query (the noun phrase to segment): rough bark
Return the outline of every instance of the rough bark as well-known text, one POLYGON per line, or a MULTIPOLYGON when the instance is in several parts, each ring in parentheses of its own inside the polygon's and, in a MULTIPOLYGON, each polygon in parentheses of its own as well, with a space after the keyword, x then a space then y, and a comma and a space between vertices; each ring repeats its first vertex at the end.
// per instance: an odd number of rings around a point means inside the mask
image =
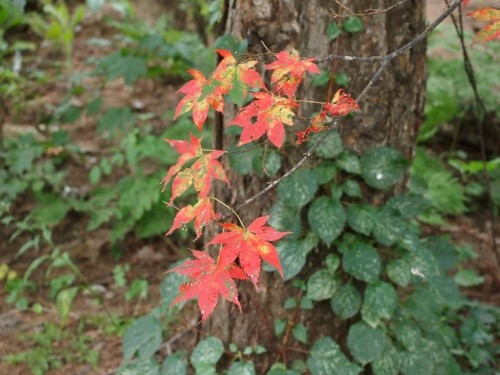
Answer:
MULTIPOLYGON (((409 0, 387 12, 362 16, 364 31, 354 34, 344 33, 336 40, 329 42, 326 31, 330 22, 342 22, 344 18, 334 18, 334 13, 346 15, 348 11, 333 0, 227 0, 225 32, 249 40, 251 54, 266 52, 264 45, 274 52, 291 48, 297 49, 301 56, 323 57, 331 53, 351 55, 382 55, 394 50, 411 40, 424 29, 424 0, 409 0)), ((347 146, 359 154, 375 146, 386 145, 399 149, 406 157, 411 158, 422 116, 424 102, 426 70, 425 54, 426 46, 422 43, 396 59, 360 104, 361 112, 356 114, 355 120, 342 122, 341 133, 347 146)), ((234 342, 242 347, 259 343, 266 345, 271 352, 284 354, 273 333, 274 319, 286 317, 282 307, 290 288, 274 273, 270 274, 263 272, 259 292, 254 291, 252 285, 241 285, 240 297, 244 311, 242 315, 231 304, 222 303, 204 327, 205 331, 220 338, 226 342, 234 342)), ((322 64, 322 68, 338 72, 346 72, 350 79, 348 91, 354 96, 361 91, 378 67, 378 63, 329 62, 322 64)), ((336 336, 342 334, 341 323, 336 321, 327 306, 319 307, 310 314, 299 313, 298 319, 315 323, 309 332, 311 340, 318 333, 336 336)), ((265 179, 242 177, 231 174, 232 190, 221 195, 223 199, 233 205, 241 201, 243 195, 258 191, 267 183, 265 179)), ((365 13, 368 8, 384 9, 398 1, 366 0, 347 1, 343 0, 343 4, 359 14, 365 13)), ((337 87, 316 88, 309 82, 305 82, 297 97, 325 101, 337 87)), ((244 208, 239 214, 247 222, 267 211, 273 198, 272 193, 257 202, 244 208)), ((217 146, 227 147, 230 140, 224 139, 220 130, 217 134, 217 146)), ((227 111, 221 125, 227 124, 235 114, 227 111)), ((309 261, 314 264, 314 252, 309 255, 309 261)), ((305 114, 313 109, 302 107, 305 114)), ((289 152, 293 160, 293 149, 289 152)), ((298 127, 306 125, 297 123, 298 127)))

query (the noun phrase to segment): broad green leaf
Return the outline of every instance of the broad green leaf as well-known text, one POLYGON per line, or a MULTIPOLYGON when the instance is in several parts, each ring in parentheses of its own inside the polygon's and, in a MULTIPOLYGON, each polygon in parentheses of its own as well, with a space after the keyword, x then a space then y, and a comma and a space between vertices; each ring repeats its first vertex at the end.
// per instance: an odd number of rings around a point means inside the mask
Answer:
POLYGON ((128 364, 122 367, 118 370, 117 375, 159 375, 159 366, 154 358, 143 358, 135 362, 128 364))
POLYGON ((323 337, 315 342, 310 352, 310 357, 306 360, 310 370, 313 375, 356 375, 361 372, 361 368, 358 366, 350 362, 342 352, 337 343, 328 337, 323 337))
POLYGON ((327 160, 325 160, 321 162, 316 166, 315 166, 313 170, 316 175, 316 178, 319 185, 325 184, 325 183, 329 182, 335 178, 337 169, 335 165, 331 161, 327 160))
POLYGON ((38 194, 36 198, 37 198, 37 205, 31 212, 36 223, 42 226, 52 226, 58 224, 66 216, 67 212, 71 209, 71 205, 68 201, 57 195, 53 194, 38 194))
POLYGON ((368 236, 370 233, 376 221, 376 210, 374 206, 366 204, 350 204, 347 210, 347 222, 350 227, 355 231, 364 235, 368 236))
POLYGON ((312 274, 307 283, 307 297, 312 300, 317 301, 328 299, 332 297, 335 292, 337 288, 337 282, 334 276, 330 271, 326 270, 321 270, 312 274))
POLYGON ((433 236, 427 238, 423 241, 423 245, 427 248, 432 251, 437 260, 439 264, 439 268, 444 272, 454 269, 458 262, 458 253, 457 249, 453 244, 448 236, 433 236))
POLYGON ((226 375, 255 375, 255 367, 253 362, 251 361, 237 361, 239 362, 234 362, 229 369, 226 375))
POLYGON ((287 322, 281 319, 276 319, 274 323, 274 331, 276 336, 279 337, 284 331, 287 325, 287 322))
POLYGON ((340 258, 335 254, 328 254, 325 260, 325 263, 328 271, 333 275, 340 265, 340 258))
POLYGON ((380 319, 390 319, 396 307, 398 301, 398 297, 396 291, 392 286, 392 285, 383 281, 378 281, 369 285, 368 285, 365 291, 363 303, 361 310, 361 314, 364 321, 372 327, 376 327, 380 321, 380 319))
POLYGON ((329 41, 331 41, 335 39, 340 35, 341 31, 341 30, 337 23, 335 22, 330 22, 328 25, 327 30, 327 34, 329 41))
POLYGON ((385 246, 391 246, 410 232, 410 227, 403 219, 400 213, 393 208, 385 206, 376 213, 375 224, 373 230, 373 236, 379 243, 385 246))
POLYGON ((401 357, 399 353, 392 344, 384 351, 384 352, 380 358, 374 361, 371 365, 372 370, 375 375, 398 375, 401 365, 401 357))
POLYGON ((349 283, 344 285, 339 288, 333 296, 331 300, 331 307, 335 314, 340 318, 344 320, 350 318, 355 315, 359 311, 362 301, 361 296, 356 287, 349 283))
POLYGON ((245 175, 253 173, 258 162, 262 161, 262 157, 263 147, 255 147, 255 144, 247 144, 239 147, 233 146, 229 148, 229 159, 230 165, 232 170, 241 175, 245 175))
POLYGON ((257 173, 261 173, 262 168, 266 174, 270 176, 275 176, 278 171, 281 167, 281 157, 279 153, 273 150, 266 150, 263 154, 261 158, 256 159, 256 165, 254 165, 254 168, 257 173))
MULTIPOLYGON (((179 289, 180 285, 189 279, 184 275, 173 272, 169 272, 162 282, 160 286, 161 303, 164 309, 169 308, 172 302, 179 293, 179 289)), ((170 268, 176 267, 185 261, 184 259, 174 263, 170 268)))
POLYGON ((140 359, 144 359, 153 356, 154 354, 160 347, 162 342, 162 326, 161 322, 158 318, 148 315, 146 315, 134 321, 128 328, 123 337, 123 354, 125 362, 129 360, 137 353, 140 359))
POLYGON ((279 184, 277 190, 278 190, 278 194, 281 200, 286 206, 299 208, 305 205, 313 199, 317 190, 318 186, 315 173, 313 171, 305 169, 301 169, 296 171, 290 176, 279 184))
POLYGON ((302 323, 298 323, 293 327, 292 332, 293 337, 298 341, 304 344, 307 344, 308 340, 307 339, 307 329, 302 323))
POLYGON ((399 211, 405 218, 410 219, 418 216, 431 208, 431 204, 429 200, 425 199, 422 195, 410 194, 408 195, 400 195, 393 197, 387 202, 387 206, 395 209, 399 211))
POLYGON ((358 322, 350 327, 347 339, 347 345, 353 357, 363 365, 380 358, 389 341, 383 330, 380 328, 373 328, 362 322, 358 322))
POLYGON ((369 244, 363 241, 357 240, 347 245, 344 243, 341 244, 343 255, 343 267, 346 272, 358 279, 366 282, 371 283, 377 280, 380 274, 381 268, 381 261, 378 252, 369 244))
POLYGON ((465 287, 468 287, 480 285, 485 282, 484 281, 484 277, 478 275, 476 270, 472 269, 462 269, 457 272, 454 276, 454 280, 457 285, 465 287))
POLYGON ((398 341, 405 347, 410 351, 418 350, 422 335, 420 330, 416 324, 415 325, 413 321, 406 320, 396 323, 393 331, 395 332, 398 341))
POLYGON ((197 374, 209 373, 213 367, 214 372, 215 370, 215 366, 224 353, 224 347, 222 342, 217 337, 209 336, 199 342, 192 352, 190 359, 192 364, 195 369, 197 374))
POLYGON ((304 240, 282 240, 277 243, 276 247, 283 269, 285 281, 290 279, 297 275, 303 268, 306 262, 306 257, 309 252, 317 246, 318 240, 314 235, 310 234, 304 240))
POLYGON ((349 173, 354 174, 361 174, 361 165, 358 157, 355 153, 350 150, 344 150, 336 159, 337 166, 341 169, 349 173))
POLYGON ((299 209, 286 206, 281 200, 277 200, 272 207, 270 211, 269 225, 279 231, 288 231, 293 232, 287 236, 287 239, 291 239, 296 238, 300 236, 302 232, 302 227, 300 211, 299 209))
POLYGON ((313 232, 318 235, 321 240, 327 245, 330 246, 333 241, 341 234, 345 224, 346 217, 345 212, 339 201, 326 197, 320 197, 315 200, 309 209, 308 214, 308 221, 313 232))
POLYGON ((442 275, 431 279, 430 282, 433 288, 442 301, 448 306, 452 308, 458 308, 464 301, 464 297, 461 295, 457 285, 454 281, 453 278, 447 275, 442 275))
MULTIPOLYGON (((336 157, 342 152, 344 148, 342 139, 338 131, 332 131, 327 137, 319 146, 315 151, 315 154, 319 157, 326 159, 331 159, 336 157)), ((307 144, 311 147, 316 144, 319 138, 323 136, 323 134, 313 134, 307 144)))
POLYGON ((433 374, 434 363, 429 357, 426 351, 422 350, 412 352, 401 352, 402 360, 402 365, 401 370, 404 375, 426 375, 433 374))
POLYGON ((355 16, 350 16, 344 21, 343 26, 344 30, 350 33, 355 33, 359 32, 363 30, 363 25, 362 21, 359 17, 355 16))
MULTIPOLYGON (((160 375, 187 375, 187 368, 188 364, 186 359, 178 353, 174 353, 166 358, 163 362, 160 372, 160 375)), ((145 374, 140 374, 143 375, 145 374)))
POLYGON ((404 287, 408 286, 411 280, 410 264, 407 258, 403 257, 398 259, 392 260, 387 264, 387 269, 386 269, 388 277, 392 281, 397 285, 404 287))
POLYGON ((352 180, 347 180, 342 186, 343 190, 348 197, 361 198, 362 194, 361 189, 359 185, 356 181, 352 180))
POLYGON ((302 373, 294 370, 288 370, 284 364, 280 363, 274 363, 271 367, 271 369, 265 374, 268 375, 299 375, 302 373))
POLYGON ((435 291, 427 287, 418 288, 410 294, 405 303, 406 309, 414 318, 421 328, 428 331, 436 331, 441 327, 442 321, 441 322, 442 305, 435 291))
POLYGON ((396 183, 403 175, 408 164, 405 158, 397 151, 391 148, 385 147, 380 147, 371 150, 361 156, 361 174, 366 183, 370 186, 379 189, 387 189, 396 183))

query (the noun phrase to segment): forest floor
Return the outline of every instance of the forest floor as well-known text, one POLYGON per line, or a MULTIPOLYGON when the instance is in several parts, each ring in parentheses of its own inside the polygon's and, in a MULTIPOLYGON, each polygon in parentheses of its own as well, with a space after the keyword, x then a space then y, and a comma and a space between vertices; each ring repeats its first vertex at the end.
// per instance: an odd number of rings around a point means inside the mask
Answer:
MULTIPOLYGON (((118 263, 113 257, 108 241, 109 233, 104 229, 88 233, 85 229, 86 221, 79 215, 70 213, 54 231, 54 242, 64 251, 68 251, 90 285, 98 285, 102 294, 102 303, 96 304, 94 296, 81 292, 73 303, 67 328, 76 333, 83 321, 83 331, 91 340, 90 348, 100 353, 98 370, 88 364, 75 361, 59 369, 46 372, 51 375, 76 374, 113 374, 120 365, 122 358, 121 339, 116 332, 106 333, 106 327, 110 326, 108 314, 117 320, 139 315, 158 305, 160 283, 169 264, 178 259, 177 250, 174 245, 161 237, 146 241, 128 237, 122 247, 122 257, 118 263), (126 290, 114 284, 113 268, 118 264, 132 264, 128 279, 141 278, 148 280, 149 292, 147 298, 126 302, 125 297, 126 290)), ((492 239, 491 222, 487 207, 481 207, 476 211, 464 216, 448 218, 449 224, 443 232, 450 235, 457 244, 470 244, 479 256, 468 265, 486 278, 482 285, 467 289, 466 294, 488 304, 500 306, 500 270, 493 249, 493 240, 500 247, 500 224, 496 223, 496 238, 492 239)), ((38 285, 40 293, 30 296, 30 302, 39 302, 45 309, 43 314, 37 314, 29 310, 22 312, 5 303, 7 292, 0 288, 0 356, 25 351, 35 346, 33 339, 22 340, 24 334, 40 331, 46 321, 59 322, 57 311, 47 296, 48 285, 38 285)), ((179 84, 158 85, 147 82, 136 85, 132 88, 117 80, 107 85, 104 99, 107 105, 118 106, 124 104, 140 103, 142 110, 155 114, 160 120, 166 109, 174 109, 178 99, 175 93, 179 84)), ((66 83, 62 80, 55 84, 41 88, 36 103, 26 110, 17 123, 7 120, 6 135, 28 131, 43 115, 42 111, 58 105, 68 89, 66 83)), ((74 71, 85 71, 87 57, 106 52, 102 49, 97 50, 87 44, 89 37, 107 38, 111 30, 102 21, 102 17, 94 16, 86 20, 76 38, 72 63, 74 71)), ((96 125, 83 118, 67 128, 79 147, 89 153, 98 155, 108 144, 94 134, 96 125)), ((22 238, 11 242, 6 241, 13 232, 0 226, 0 263, 7 263, 20 274, 29 267, 36 254, 15 258, 22 238)), ((85 165, 71 162, 68 166, 68 185, 78 187, 82 191, 88 188, 88 170, 85 165)), ((0 374, 19 375, 30 374, 26 365, 11 365, 0 361, 0 374)), ((144 5, 137 9, 149 20, 163 10, 155 1, 148 1, 150 6, 144 5)), ((428 19, 434 19, 444 7, 441 0, 428 0, 428 19)), ((27 198, 16 209, 20 215, 29 211, 34 202, 27 198)), ((71 343, 72 338, 68 337, 54 343, 61 351, 71 343)), ((51 57, 47 52, 40 48, 35 64, 51 57)), ((43 284, 44 277, 35 273, 33 278, 43 284)), ((163 121, 157 121, 156 127, 169 126, 163 121)), ((467 26, 473 28, 475 24, 471 23, 467 26)), ((430 229, 435 235, 436 229, 430 229)))

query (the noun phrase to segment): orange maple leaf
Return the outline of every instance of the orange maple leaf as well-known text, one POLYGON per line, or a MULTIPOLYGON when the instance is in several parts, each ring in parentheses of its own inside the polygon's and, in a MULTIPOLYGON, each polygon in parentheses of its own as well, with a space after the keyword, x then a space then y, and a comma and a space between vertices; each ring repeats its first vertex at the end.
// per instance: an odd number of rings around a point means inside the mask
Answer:
POLYGON ((210 198, 206 197, 201 199, 194 205, 188 205, 182 208, 177 212, 172 225, 166 235, 170 235, 173 231, 194 220, 194 227, 196 232, 196 236, 195 240, 201 236, 202 228, 207 225, 212 221, 220 219, 220 215, 215 213, 210 198))
POLYGON ((492 8, 484 8, 471 12, 467 13, 467 15, 472 17, 479 21, 486 22, 491 22, 477 33, 474 42, 485 42, 490 41, 496 39, 500 39, 500 10, 492 8))
POLYGON ((313 74, 319 74, 320 70, 314 62, 315 58, 300 59, 298 52, 294 49, 289 52, 285 51, 280 52, 275 55, 276 59, 275 61, 264 66, 269 70, 273 70, 271 81, 274 85, 274 91, 278 94, 283 94, 290 98, 294 96, 298 86, 302 81, 306 72, 313 74))
POLYGON ((171 303, 175 304, 189 300, 194 298, 198 298, 198 305, 202 315, 202 321, 205 321, 215 308, 220 295, 227 300, 237 305, 241 313, 241 306, 239 301, 237 288, 234 279, 247 279, 246 274, 238 267, 232 264, 217 263, 206 252, 202 251, 192 250, 193 255, 197 260, 189 260, 167 272, 174 272, 188 276, 190 280, 179 287, 179 294, 171 303))
POLYGON ((166 185, 173 179, 172 186, 172 193, 168 205, 172 205, 174 200, 181 195, 192 185, 198 193, 198 198, 203 198, 207 197, 212 185, 212 179, 220 180, 229 184, 229 182, 222 165, 216 160, 225 153, 223 151, 217 150, 207 154, 204 153, 199 139, 190 134, 191 142, 164 139, 180 154, 176 164, 170 167, 166 175, 162 181, 165 190, 166 185), (186 163, 192 159, 196 159, 192 166, 180 171, 186 163))
POLYGON ((296 114, 292 111, 299 106, 294 100, 264 92, 253 93, 253 95, 256 100, 245 107, 241 109, 240 113, 234 118, 232 123, 242 127, 243 131, 240 137, 240 145, 246 144, 258 139, 266 133, 269 140, 277 147, 281 147, 285 139, 285 135, 284 124, 289 125, 293 125, 293 118, 296 114), (253 124, 251 119, 256 116, 256 120, 253 124))
POLYGON ((183 93, 186 95, 181 99, 176 108, 174 119, 181 115, 190 111, 191 109, 193 112, 193 121, 201 132, 203 125, 206 120, 210 106, 215 110, 222 113, 224 108, 224 104, 222 95, 223 93, 220 88, 205 77, 202 73, 194 69, 187 71, 192 75, 194 79, 189 81, 180 88, 177 92, 183 93))

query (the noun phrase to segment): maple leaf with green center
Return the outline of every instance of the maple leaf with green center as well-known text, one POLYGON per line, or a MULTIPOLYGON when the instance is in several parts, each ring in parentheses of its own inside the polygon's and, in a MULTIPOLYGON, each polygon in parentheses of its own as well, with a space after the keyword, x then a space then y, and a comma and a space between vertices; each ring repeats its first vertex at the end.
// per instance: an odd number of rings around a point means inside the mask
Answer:
POLYGON ((202 315, 202 321, 205 321, 215 308, 220 295, 227 300, 237 305, 241 313, 241 306, 239 301, 237 288, 234 279, 248 279, 245 273, 238 267, 233 264, 222 263, 219 261, 215 262, 206 252, 202 251, 192 250, 193 255, 196 259, 187 261, 180 265, 168 271, 188 276, 190 280, 179 287, 179 294, 171 303, 175 304, 197 298, 198 300, 198 305, 202 315))
POLYGON ((173 231, 194 220, 194 227, 196 232, 196 236, 195 240, 201 236, 202 228, 207 225, 212 221, 220 219, 220 215, 215 213, 211 201, 208 197, 200 199, 195 205, 188 205, 182 208, 177 212, 172 225, 166 235, 170 235, 173 231))
POLYGON ((201 132, 201 130, 208 114, 208 111, 210 106, 217 111, 223 113, 224 103, 222 95, 223 93, 218 85, 207 79, 202 73, 195 69, 187 71, 192 75, 194 79, 189 81, 177 91, 186 95, 181 99, 176 108, 174 119, 181 115, 190 111, 191 109, 193 112, 193 121, 201 132))
POLYGON ((181 195, 192 185, 193 185, 198 194, 199 199, 207 197, 212 185, 212 179, 220 180, 230 185, 222 165, 216 160, 225 152, 218 150, 204 155, 200 140, 191 134, 191 142, 188 141, 166 140, 180 155, 175 165, 171 166, 168 171, 162 182, 165 188, 168 183, 173 179, 172 186, 172 193, 168 205, 172 205, 174 200, 181 195), (193 159, 197 159, 191 166, 181 170, 186 163, 193 159))
POLYGON ((258 280, 260 272, 261 258, 277 269, 283 278, 283 270, 275 247, 268 241, 277 241, 291 232, 278 232, 274 228, 265 225, 270 216, 264 216, 256 219, 245 229, 237 225, 229 223, 221 224, 225 231, 219 234, 210 241, 209 244, 223 244, 219 254, 219 261, 224 264, 231 264, 238 258, 243 271, 248 275, 257 289, 258 280))
POLYGON ((223 58, 212 75, 212 79, 216 82, 220 89, 224 94, 229 94, 229 97, 237 104, 241 106, 248 92, 248 88, 256 88, 265 89, 265 86, 259 73, 252 68, 257 64, 257 60, 248 60, 242 63, 238 64, 235 58, 231 52, 227 50, 216 50, 223 58))
POLYGON ((264 92, 258 92, 253 94, 255 100, 245 107, 241 109, 240 113, 234 118, 232 123, 237 125, 243 128, 239 144, 241 145, 246 144, 258 139, 266 134, 271 143, 278 147, 282 147, 285 137, 284 124, 289 125, 293 125, 293 118, 296 114, 292 111, 299 106, 294 100, 264 92), (256 116, 256 120, 253 124, 251 119, 256 116))
POLYGON ((324 104, 321 112, 312 119, 310 126, 301 132, 297 132, 297 144, 300 144, 307 140, 310 133, 314 133, 321 132, 329 128, 324 125, 331 119, 328 117, 333 117, 344 116, 355 110, 360 108, 354 99, 350 95, 345 93, 343 89, 339 89, 335 94, 331 103, 326 103, 324 104))
POLYGON ((486 22, 490 22, 490 24, 485 27, 477 33, 474 42, 485 42, 490 41, 496 39, 500 39, 500 10, 492 8, 484 8, 471 12, 467 13, 467 16, 471 16, 479 21, 486 22))
POLYGON ((275 61, 264 66, 269 70, 273 70, 271 81, 274 85, 274 91, 278 94, 284 93, 288 98, 292 98, 294 96, 298 86, 302 81, 306 72, 313 74, 320 74, 320 70, 315 63, 315 58, 300 59, 298 52, 294 49, 289 52, 285 51, 280 52, 275 55, 276 59, 275 61))

